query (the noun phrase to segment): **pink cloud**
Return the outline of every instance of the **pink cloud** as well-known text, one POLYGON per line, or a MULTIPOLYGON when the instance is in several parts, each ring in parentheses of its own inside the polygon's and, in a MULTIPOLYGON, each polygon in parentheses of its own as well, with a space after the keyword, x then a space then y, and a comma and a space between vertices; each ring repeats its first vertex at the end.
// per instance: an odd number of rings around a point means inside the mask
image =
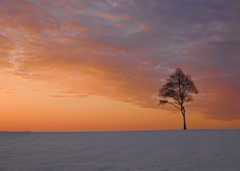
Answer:
POLYGON ((117 16, 107 13, 97 13, 97 15, 102 16, 100 17, 107 18, 116 19, 117 17, 117 16))
MULTIPOLYGON (((105 2, 79 1, 60 1, 57 6, 54 2, 43 1, 32 3, 25 1, 3 1, 1 11, 0 41, 2 45, 0 49, 0 61, 1 71, 18 78, 43 82, 54 85, 60 89, 50 97, 73 97, 98 96, 139 106, 139 107, 159 109, 158 102, 158 91, 165 82, 171 72, 177 67, 181 67, 194 78, 200 92, 195 101, 187 106, 189 110, 198 112, 210 119, 216 119, 227 120, 240 118, 238 103, 240 95, 236 90, 239 86, 239 42, 231 38, 227 39, 227 35, 231 34, 231 30, 224 35, 217 42, 213 35, 223 35, 205 32, 205 26, 214 29, 208 22, 201 21, 204 29, 192 27, 196 25, 195 21, 190 18, 185 18, 176 10, 175 15, 167 13, 166 8, 163 16, 162 10, 154 9, 158 6, 149 6, 149 12, 144 11, 146 4, 137 0, 133 3, 114 5, 105 2), (143 15, 139 15, 139 9, 143 9, 143 15), (114 19, 114 22, 106 21, 106 19, 114 19), (137 8, 132 8, 134 3, 137 8), (148 20, 144 17, 148 15, 148 20)), ((160 107, 170 112, 177 112, 170 107, 160 107)), ((211 20, 220 20, 217 15, 211 20)), ((223 27, 224 32, 230 28, 223 27)))
POLYGON ((143 24, 139 24, 139 27, 143 30, 149 30, 149 27, 147 25, 143 24))
POLYGON ((225 39, 224 38, 220 36, 216 36, 216 39, 221 41, 225 39))
POLYGON ((117 22, 114 22, 114 25, 117 27, 121 28, 125 28, 127 26, 124 26, 124 25, 117 22))

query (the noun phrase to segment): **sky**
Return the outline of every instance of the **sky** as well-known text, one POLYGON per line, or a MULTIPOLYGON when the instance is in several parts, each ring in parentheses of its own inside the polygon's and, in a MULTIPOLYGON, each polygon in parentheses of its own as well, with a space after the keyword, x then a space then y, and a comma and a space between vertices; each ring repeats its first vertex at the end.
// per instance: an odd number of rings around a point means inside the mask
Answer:
POLYGON ((183 119, 180 111, 169 105, 160 106, 158 94, 160 88, 165 84, 168 77, 178 67, 191 76, 199 91, 199 95, 194 95, 194 101, 185 104, 187 129, 240 129, 240 7, 240 1, 234 0, 113 0, 0 0, 0 104, 1 110, 0 131, 111 131, 183 129, 183 119))

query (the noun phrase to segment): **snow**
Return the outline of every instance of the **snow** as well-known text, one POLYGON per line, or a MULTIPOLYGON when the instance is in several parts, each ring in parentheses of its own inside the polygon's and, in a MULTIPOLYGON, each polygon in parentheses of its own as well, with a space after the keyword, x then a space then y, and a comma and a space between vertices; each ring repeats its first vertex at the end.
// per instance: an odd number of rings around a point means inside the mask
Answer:
POLYGON ((63 133, 9 132, 0 132, 0 170, 9 171, 41 171, 109 171, 179 171, 235 171, 240 170, 240 130, 167 130, 165 131, 140 131, 118 132, 89 132, 63 133))

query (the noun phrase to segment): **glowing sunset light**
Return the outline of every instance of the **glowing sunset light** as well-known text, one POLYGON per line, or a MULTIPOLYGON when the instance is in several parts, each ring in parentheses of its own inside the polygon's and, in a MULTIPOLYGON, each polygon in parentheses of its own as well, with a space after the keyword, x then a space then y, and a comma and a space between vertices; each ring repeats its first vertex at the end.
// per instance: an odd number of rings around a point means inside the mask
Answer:
POLYGON ((170 106, 159 106, 158 92, 169 76, 178 67, 182 68, 184 72, 191 75, 199 91, 199 95, 194 95, 194 102, 186 104, 186 121, 189 129, 240 129, 240 34, 239 29, 240 23, 239 11, 240 4, 237 0, 229 1, 187 1, 146 1, 134 0, 130 1, 110 0, 97 1, 93 0, 64 0, 60 1, 30 0, 2 0, 0 4, 0 103, 1 108, 0 131, 102 131, 182 129, 182 117, 180 112, 170 106))

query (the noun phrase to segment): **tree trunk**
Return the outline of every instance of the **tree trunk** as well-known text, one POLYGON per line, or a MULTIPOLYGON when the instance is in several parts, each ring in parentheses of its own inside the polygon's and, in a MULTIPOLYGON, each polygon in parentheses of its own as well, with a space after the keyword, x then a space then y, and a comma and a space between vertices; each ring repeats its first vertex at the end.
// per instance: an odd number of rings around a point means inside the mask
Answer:
POLYGON ((185 111, 183 115, 184 123, 184 130, 188 130, 186 128, 186 126, 185 113, 185 111))
POLYGON ((181 109, 183 117, 184 123, 184 128, 182 129, 187 130, 186 125, 185 113, 185 109, 182 105, 182 109, 181 109))

